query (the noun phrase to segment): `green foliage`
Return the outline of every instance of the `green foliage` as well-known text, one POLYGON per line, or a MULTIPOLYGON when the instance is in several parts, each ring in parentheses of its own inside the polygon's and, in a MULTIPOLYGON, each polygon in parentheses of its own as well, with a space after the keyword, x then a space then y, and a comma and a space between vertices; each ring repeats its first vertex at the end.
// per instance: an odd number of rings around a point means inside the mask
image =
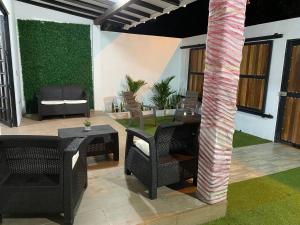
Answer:
POLYGON ((252 145, 256 145, 260 144, 269 143, 270 141, 252 135, 239 131, 235 131, 233 139, 233 146, 234 148, 246 146, 252 145))
POLYGON ((90 127, 91 126, 91 122, 90 121, 86 119, 83 124, 84 124, 85 127, 90 127))
POLYGON ((175 93, 170 86, 170 82, 176 77, 174 76, 172 76, 154 84, 152 90, 154 95, 153 96, 151 99, 153 103, 156 106, 160 109, 165 109, 168 103, 169 99, 170 96, 175 93))
POLYGON ((136 94, 141 87, 147 84, 144 80, 139 80, 135 81, 128 75, 126 75, 127 89, 134 94, 136 94))
POLYGON ((19 37, 24 87, 24 92, 26 104, 26 109, 27 113, 33 113, 37 112, 37 102, 36 95, 40 88, 44 86, 59 85, 80 85, 86 89, 89 97, 90 107, 93 108, 93 92, 92 69, 91 53, 90 26, 86 25, 68 24, 26 20, 18 20, 19 37))
POLYGON ((171 108, 176 108, 176 107, 179 103, 181 99, 181 97, 179 93, 174 93, 176 94, 171 95, 168 102, 168 107, 171 108))

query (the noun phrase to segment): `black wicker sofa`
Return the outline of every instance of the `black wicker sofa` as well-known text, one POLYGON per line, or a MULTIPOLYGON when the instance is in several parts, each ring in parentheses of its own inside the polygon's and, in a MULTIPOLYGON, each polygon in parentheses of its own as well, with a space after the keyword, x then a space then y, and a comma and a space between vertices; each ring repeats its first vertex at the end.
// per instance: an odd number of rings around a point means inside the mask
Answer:
POLYGON ((39 119, 42 120, 46 116, 66 115, 79 114, 83 114, 88 118, 90 114, 87 94, 85 90, 79 86, 66 86, 62 87, 56 86, 45 87, 41 88, 39 94, 37 95, 38 101, 38 109, 39 119))
POLYGON ((75 211, 80 202, 83 193, 87 186, 86 140, 81 138, 70 140, 62 140, 58 137, 38 136, 0 136, 0 223, 2 223, 2 216, 5 215, 13 216, 18 214, 22 215, 57 214, 64 213, 64 224, 69 225, 73 224, 75 211))
POLYGON ((131 128, 127 129, 127 137, 125 157, 125 173, 129 175, 133 174, 146 186, 149 191, 149 195, 150 199, 157 199, 157 188, 163 186, 177 183, 192 178, 195 185, 196 181, 198 163, 197 159, 198 155, 198 133, 200 123, 173 123, 171 124, 165 124, 158 127, 154 136, 150 136, 142 131, 137 129, 131 128))

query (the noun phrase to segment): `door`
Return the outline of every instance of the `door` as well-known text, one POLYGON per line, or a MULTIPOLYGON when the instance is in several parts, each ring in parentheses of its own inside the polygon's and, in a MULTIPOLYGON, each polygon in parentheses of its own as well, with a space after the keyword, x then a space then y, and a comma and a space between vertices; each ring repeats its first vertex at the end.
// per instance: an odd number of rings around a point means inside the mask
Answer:
POLYGON ((13 80, 12 67, 10 52, 9 33, 8 21, 8 17, 6 12, 4 8, 0 4, 0 63, 0 122, 6 125, 11 127, 16 125, 17 121, 16 120, 16 115, 15 100, 13 80))
POLYGON ((277 140, 282 142, 289 143, 295 146, 300 147, 300 39, 298 40, 290 40, 287 44, 287 48, 284 71, 281 90, 280 95, 280 102, 278 118, 276 137, 277 140))

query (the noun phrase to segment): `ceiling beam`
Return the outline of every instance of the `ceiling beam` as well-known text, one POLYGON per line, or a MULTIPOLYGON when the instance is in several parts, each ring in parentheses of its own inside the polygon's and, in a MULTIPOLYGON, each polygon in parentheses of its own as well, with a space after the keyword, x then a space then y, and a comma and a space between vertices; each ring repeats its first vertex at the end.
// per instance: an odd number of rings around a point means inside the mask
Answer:
POLYGON ((83 8, 76 6, 61 2, 54 0, 41 0, 39 1, 44 2, 50 4, 54 4, 52 5, 63 7, 69 9, 67 10, 72 10, 77 11, 81 13, 87 13, 85 14, 95 15, 96 17, 101 15, 101 12, 97 12, 93 11, 83 8))
POLYGON ((116 15, 120 17, 121 17, 131 20, 138 22, 140 22, 140 18, 130 15, 120 12, 116 13, 118 14, 114 14, 116 15))
POLYGON ((137 15, 149 18, 151 17, 151 14, 148 13, 137 9, 133 8, 129 6, 125 8, 124 11, 126 11, 130 12, 134 14, 138 14, 137 15))
POLYGON ((91 9, 99 11, 103 11, 103 12, 108 9, 105 7, 104 7, 97 5, 86 2, 79 0, 63 0, 66 2, 72 3, 76 5, 85 7, 91 9))
POLYGON ((133 3, 135 4, 151 10, 154 11, 161 13, 165 12, 164 11, 164 9, 163 8, 153 4, 140 0, 137 0, 133 3))
POLYGON ((96 25, 100 25, 106 20, 110 18, 114 15, 119 12, 125 8, 129 5, 135 2, 137 0, 121 0, 117 2, 111 7, 112 8, 107 9, 103 15, 99 16, 94 20, 94 24, 96 25))
POLYGON ((111 20, 124 24, 130 25, 133 23, 131 21, 127 20, 117 17, 114 16, 110 18, 111 20))
POLYGON ((162 0, 162 1, 172 5, 179 6, 180 4, 180 0, 162 0))
MULTIPOLYGON (((65 0, 63 1, 71 3, 73 4, 85 7, 91 10, 94 10, 100 13, 97 14, 99 15, 108 9, 97 5, 92 4, 78 0, 65 0), (102 11, 101 13, 98 11, 102 11)), ((117 15, 124 18, 138 22, 140 22, 140 18, 130 15, 123 13, 119 12, 115 15, 117 15)))
POLYGON ((96 17, 80 13, 65 9, 51 5, 45 4, 39 2, 35 2, 30 0, 17 0, 17 1, 33 5, 40 7, 57 11, 72 15, 77 16, 88 19, 94 20, 95 18, 96 17))

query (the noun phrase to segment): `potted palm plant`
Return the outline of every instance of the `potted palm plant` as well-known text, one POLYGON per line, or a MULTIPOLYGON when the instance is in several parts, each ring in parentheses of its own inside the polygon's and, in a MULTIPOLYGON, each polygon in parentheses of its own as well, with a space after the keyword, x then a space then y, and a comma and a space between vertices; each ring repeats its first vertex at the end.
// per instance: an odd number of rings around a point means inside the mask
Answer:
POLYGON ((171 89, 170 83, 175 77, 174 75, 154 84, 152 89, 153 95, 151 99, 151 100, 156 107, 160 110, 162 110, 164 111, 164 115, 166 115, 166 109, 169 102, 169 99, 171 95, 175 93, 175 91, 171 89))
POLYGON ((128 75, 126 75, 127 90, 131 92, 135 95, 136 95, 136 94, 140 89, 142 87, 147 84, 144 80, 134 80, 128 75))

